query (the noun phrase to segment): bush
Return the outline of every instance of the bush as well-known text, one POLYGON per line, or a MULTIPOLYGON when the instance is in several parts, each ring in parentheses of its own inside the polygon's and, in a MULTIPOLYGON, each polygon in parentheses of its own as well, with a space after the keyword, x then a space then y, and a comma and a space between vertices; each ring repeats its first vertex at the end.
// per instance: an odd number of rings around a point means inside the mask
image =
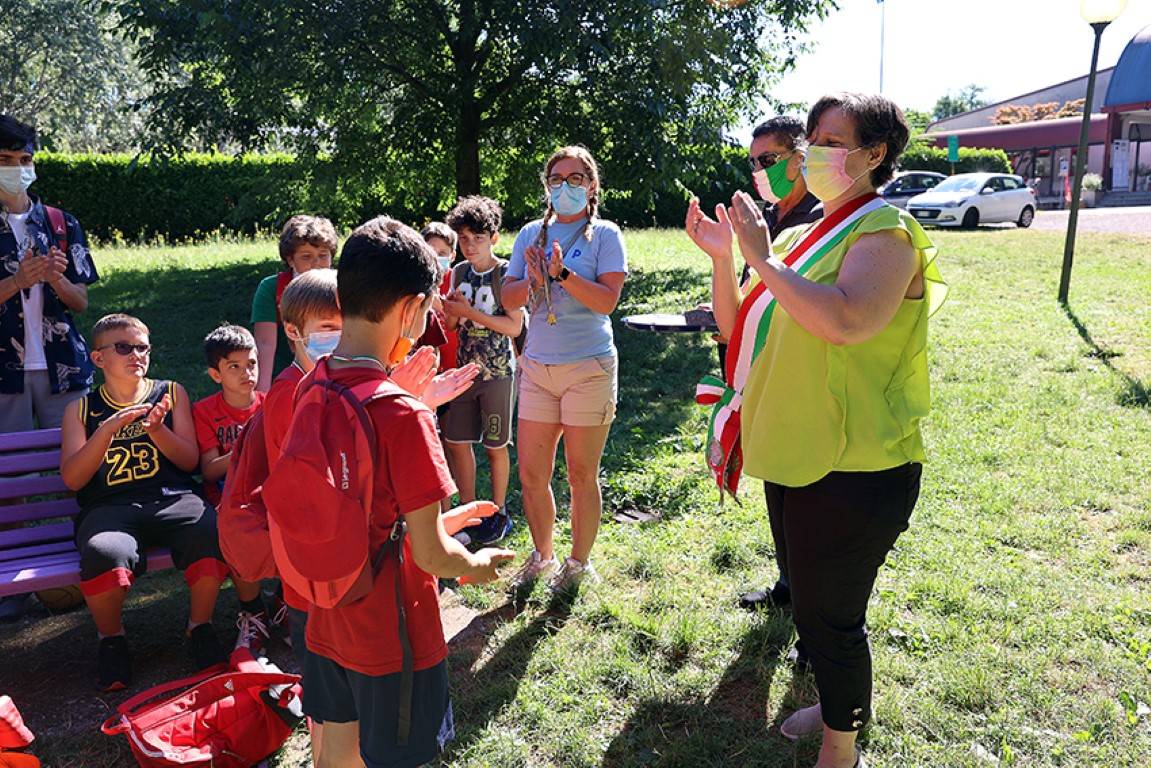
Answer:
POLYGON ((104 241, 181 240, 195 240, 216 232, 247 234, 277 229, 288 216, 300 212, 311 212, 341 221, 352 220, 357 200, 348 196, 336 180, 324 179, 324 163, 306 165, 285 154, 249 155, 235 157, 217 154, 191 154, 171 160, 136 161, 130 154, 66 154, 43 152, 36 155, 38 178, 33 191, 48 203, 73 212, 89 234, 104 241))
MULTIPOLYGON (((406 190, 396 174, 352 172, 330 159, 304 160, 285 154, 246 155, 192 154, 166 160, 139 160, 128 154, 73 154, 37 152, 38 181, 33 191, 47 202, 75 214, 90 236, 105 241, 199 240, 215 233, 248 235, 277 230, 288 216, 303 212, 326 216, 346 230, 383 211, 417 226, 443 213, 455 200, 453 189, 406 190)), ((625 227, 682 225, 688 199, 685 188, 699 195, 705 207, 730 198, 735 190, 751 188, 743 148, 733 145, 685 146, 660 169, 645 168, 645 178, 632 178, 626 169, 613 167, 610 158, 604 162, 605 200, 601 214, 625 227)), ((542 199, 536 158, 507 158, 497 155, 485 157, 485 191, 505 204, 505 225, 514 228, 542 213, 542 199)))
MULTIPOLYGON (((994 149, 959 147, 959 162, 955 163, 954 173, 983 172, 1015 173, 1004 150, 994 149)), ((899 167, 904 170, 934 171, 945 174, 952 174, 952 164, 948 162, 948 151, 944 148, 931 146, 925 142, 912 142, 900 158, 899 167)))

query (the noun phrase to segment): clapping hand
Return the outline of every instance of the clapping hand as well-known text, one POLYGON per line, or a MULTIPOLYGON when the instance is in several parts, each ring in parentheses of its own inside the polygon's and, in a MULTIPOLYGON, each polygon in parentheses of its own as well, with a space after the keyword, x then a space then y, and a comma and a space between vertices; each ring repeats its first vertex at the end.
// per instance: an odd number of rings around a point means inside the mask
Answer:
POLYGON ((158 403, 149 410, 142 423, 145 432, 152 433, 163 425, 164 420, 171 409, 172 402, 169 395, 165 394, 158 403))
MULTIPOLYGON (((547 273, 553 280, 558 278, 564 266, 562 249, 558 241, 553 241, 551 252, 547 259, 547 273)), ((544 254, 541 248, 541 257, 544 254)))
POLYGON ((739 242, 741 254, 746 262, 754 268, 758 264, 763 264, 772 256, 771 237, 766 221, 756 202, 745 192, 739 191, 732 197, 732 205, 728 212, 732 228, 739 242))
POLYGON ((528 276, 530 280, 531 289, 534 291, 545 285, 545 271, 544 264, 546 257, 543 249, 535 244, 527 247, 525 254, 525 258, 528 276))
POLYGON ((498 567, 514 559, 515 553, 511 550, 506 549, 484 548, 473 555, 474 560, 471 573, 461 576, 457 582, 461 584, 480 584, 496 580, 499 576, 498 567))
POLYGON ((390 374, 390 378, 394 383, 414 396, 420 398, 434 377, 439 364, 438 354, 434 348, 429 346, 424 346, 419 348, 393 369, 390 374))
POLYGON ((152 410, 151 406, 144 404, 126 407, 116 412, 100 423, 99 429, 109 430, 113 436, 121 429, 127 425, 139 419, 144 417, 152 410))
POLYGON ((46 259, 47 268, 44 280, 50 284, 55 285, 63 276, 68 266, 68 256, 56 246, 52 246, 46 259))
POLYGON ((450 369, 433 378, 419 397, 424 404, 433 409, 453 400, 468 389, 479 372, 478 366, 473 362, 461 367, 450 369))
POLYGON ((497 512, 499 508, 496 504, 490 501, 474 501, 454 508, 442 514, 441 518, 445 531, 451 536, 464 529, 480 523, 497 512))
POLYGON ((685 229, 691 240, 713 260, 732 259, 733 232, 727 210, 722 204, 715 207, 716 218, 712 219, 702 212, 699 199, 694 196, 689 205, 685 221, 685 229))
POLYGON ((20 262, 14 277, 17 287, 21 289, 26 290, 48 279, 52 270, 50 258, 38 255, 32 249, 28 249, 20 262))
POLYGON ((465 319, 469 318, 473 308, 471 303, 458 288, 443 299, 444 314, 450 319, 455 320, 465 319))

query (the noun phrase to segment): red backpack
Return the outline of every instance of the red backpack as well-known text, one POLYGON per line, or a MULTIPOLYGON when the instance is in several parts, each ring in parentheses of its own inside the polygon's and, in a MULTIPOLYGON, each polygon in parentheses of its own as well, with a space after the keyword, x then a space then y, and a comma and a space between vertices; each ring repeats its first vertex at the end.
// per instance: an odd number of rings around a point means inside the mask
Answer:
POLYGON ((302 718, 299 706, 299 676, 268 670, 245 649, 238 649, 232 653, 229 670, 219 665, 195 676, 159 685, 130 698, 117 707, 117 713, 104 722, 100 729, 107 735, 126 734, 132 751, 139 765, 145 768, 174 768, 180 766, 203 766, 207 768, 250 768, 278 750, 302 718), (183 692, 170 698, 153 701, 179 690, 183 692))
POLYGON ((277 572, 269 537, 268 514, 263 499, 263 486, 269 472, 263 410, 250 417, 233 447, 221 499, 217 513, 218 536, 224 558, 236 576, 244 580, 251 581, 275 577, 277 572))
POLYGON ((403 546, 406 529, 402 515, 395 520, 389 537, 376 553, 369 550, 378 437, 366 407, 376 400, 411 396, 388 379, 374 380, 350 387, 332 380, 327 358, 321 358, 311 374, 298 384, 294 414, 283 451, 263 485, 272 551, 281 580, 313 605, 327 609, 350 605, 369 594, 386 557, 393 556, 398 561, 394 586, 400 644, 403 655, 397 743, 406 746, 410 727, 414 659, 408 634, 402 590, 403 546))

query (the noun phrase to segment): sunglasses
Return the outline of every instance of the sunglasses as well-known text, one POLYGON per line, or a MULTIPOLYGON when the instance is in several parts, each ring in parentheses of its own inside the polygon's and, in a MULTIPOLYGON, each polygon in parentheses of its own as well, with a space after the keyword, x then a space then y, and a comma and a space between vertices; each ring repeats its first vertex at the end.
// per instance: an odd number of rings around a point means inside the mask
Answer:
POLYGON ((754 171, 765 169, 773 165, 780 160, 791 156, 794 151, 782 153, 764 152, 757 156, 753 156, 748 158, 749 167, 754 171))
POLYGON ((132 344, 124 342, 116 342, 116 343, 100 346, 98 350, 113 348, 120 356, 128 356, 134 352, 145 356, 149 354, 151 349, 151 344, 132 344))

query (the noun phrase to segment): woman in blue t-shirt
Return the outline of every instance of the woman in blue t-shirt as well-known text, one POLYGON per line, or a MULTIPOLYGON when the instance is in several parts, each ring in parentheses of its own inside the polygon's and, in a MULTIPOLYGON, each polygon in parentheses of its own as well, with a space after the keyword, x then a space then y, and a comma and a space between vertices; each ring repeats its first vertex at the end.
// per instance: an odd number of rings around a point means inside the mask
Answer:
POLYGON ((617 305, 627 273, 626 253, 619 227, 596 217, 601 193, 597 163, 586 148, 575 146, 559 149, 546 163, 542 177, 547 204, 543 218, 526 225, 517 236, 501 295, 505 307, 528 307, 531 318, 519 372, 518 462, 524 509, 536 549, 509 582, 514 591, 526 590, 540 578, 555 570, 547 586, 555 593, 574 592, 583 578, 596 578, 589 559, 603 508, 598 478, 600 461, 615 413, 618 388, 617 355, 609 315, 617 305), (572 552, 561 565, 555 557, 553 535, 556 508, 551 486, 559 438, 563 436, 571 496, 572 552))

